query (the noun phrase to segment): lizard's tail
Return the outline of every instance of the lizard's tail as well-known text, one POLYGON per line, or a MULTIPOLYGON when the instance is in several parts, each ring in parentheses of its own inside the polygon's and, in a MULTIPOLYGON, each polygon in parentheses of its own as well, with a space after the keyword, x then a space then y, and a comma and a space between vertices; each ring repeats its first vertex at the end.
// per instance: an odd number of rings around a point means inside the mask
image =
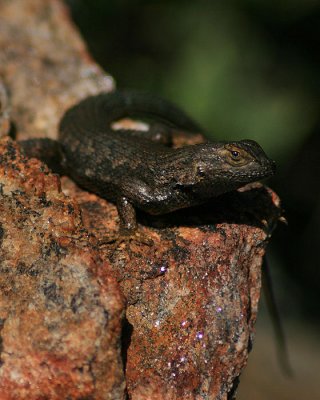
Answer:
POLYGON ((280 314, 277 305, 272 285, 272 280, 271 278, 269 265, 266 256, 264 256, 262 270, 262 285, 267 305, 269 311, 273 326, 276 339, 277 349, 277 354, 280 366, 285 375, 289 377, 293 377, 294 373, 289 359, 289 355, 287 347, 287 343, 284 330, 282 324, 280 314))

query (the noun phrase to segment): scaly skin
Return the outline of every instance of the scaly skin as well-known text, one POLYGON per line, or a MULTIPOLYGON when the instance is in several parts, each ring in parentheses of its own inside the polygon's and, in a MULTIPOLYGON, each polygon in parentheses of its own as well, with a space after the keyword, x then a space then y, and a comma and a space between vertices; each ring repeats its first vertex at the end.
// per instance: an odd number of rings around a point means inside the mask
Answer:
MULTIPOLYGON (((226 142, 210 142, 174 149, 163 144, 170 139, 163 140, 163 132, 152 136, 147 132, 116 131, 111 128, 111 122, 126 116, 140 116, 163 122, 168 126, 195 132, 201 129, 185 113, 170 103, 151 95, 135 92, 118 92, 89 97, 67 111, 60 123, 59 143, 43 139, 41 144, 39 140, 34 140, 29 148, 36 144, 40 148, 58 147, 64 171, 82 187, 116 203, 120 217, 122 231, 132 231, 136 229, 135 211, 136 207, 150 214, 162 214, 203 203, 209 199, 238 188, 244 185, 274 175, 275 165, 256 142, 249 140, 226 142)), ((46 154, 40 154, 40 158, 45 160, 46 154)))

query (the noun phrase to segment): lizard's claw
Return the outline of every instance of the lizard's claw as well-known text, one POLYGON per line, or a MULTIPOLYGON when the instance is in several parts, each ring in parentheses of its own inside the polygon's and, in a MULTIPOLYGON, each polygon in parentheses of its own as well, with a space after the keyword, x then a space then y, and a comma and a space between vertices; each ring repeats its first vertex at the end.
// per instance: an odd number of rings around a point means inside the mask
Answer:
POLYGON ((149 236, 142 232, 137 230, 133 232, 122 231, 121 230, 119 234, 100 240, 98 243, 99 246, 106 246, 113 252, 120 247, 123 242, 126 247, 132 242, 149 246, 153 246, 154 242, 149 236))

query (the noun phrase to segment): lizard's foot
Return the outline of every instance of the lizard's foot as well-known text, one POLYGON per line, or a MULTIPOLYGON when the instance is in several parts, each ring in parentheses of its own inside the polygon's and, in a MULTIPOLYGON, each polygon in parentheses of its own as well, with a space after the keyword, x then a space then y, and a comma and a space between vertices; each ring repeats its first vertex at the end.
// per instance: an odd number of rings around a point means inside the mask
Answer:
POLYGON ((107 246, 110 250, 114 252, 116 250, 124 243, 126 247, 132 242, 149 246, 152 246, 154 242, 149 236, 142 232, 135 230, 134 232, 120 231, 119 234, 111 236, 111 237, 100 240, 98 243, 99 246, 107 246))

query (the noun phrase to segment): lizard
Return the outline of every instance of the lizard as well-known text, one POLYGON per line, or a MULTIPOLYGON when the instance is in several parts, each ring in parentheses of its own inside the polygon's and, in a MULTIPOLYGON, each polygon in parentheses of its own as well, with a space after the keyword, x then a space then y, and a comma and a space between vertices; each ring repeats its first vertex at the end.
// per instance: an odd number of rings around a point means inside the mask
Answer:
POLYGON ((58 141, 50 139, 31 139, 19 142, 26 155, 40 158, 56 171, 67 175, 84 188, 116 204, 120 220, 120 238, 131 238, 137 233, 136 209, 155 215, 165 214, 179 209, 198 205, 220 195, 245 185, 273 175, 275 171, 275 163, 266 154, 258 143, 248 139, 236 141, 212 141, 176 148, 171 147, 173 132, 177 129, 192 133, 202 132, 201 128, 183 111, 173 104, 161 98, 147 93, 132 91, 116 91, 88 97, 67 110, 60 122, 58 141), (151 118, 150 130, 146 131, 121 130, 117 131, 112 128, 112 123, 124 117, 137 117, 151 118), (163 124, 154 123, 155 119, 163 124))

